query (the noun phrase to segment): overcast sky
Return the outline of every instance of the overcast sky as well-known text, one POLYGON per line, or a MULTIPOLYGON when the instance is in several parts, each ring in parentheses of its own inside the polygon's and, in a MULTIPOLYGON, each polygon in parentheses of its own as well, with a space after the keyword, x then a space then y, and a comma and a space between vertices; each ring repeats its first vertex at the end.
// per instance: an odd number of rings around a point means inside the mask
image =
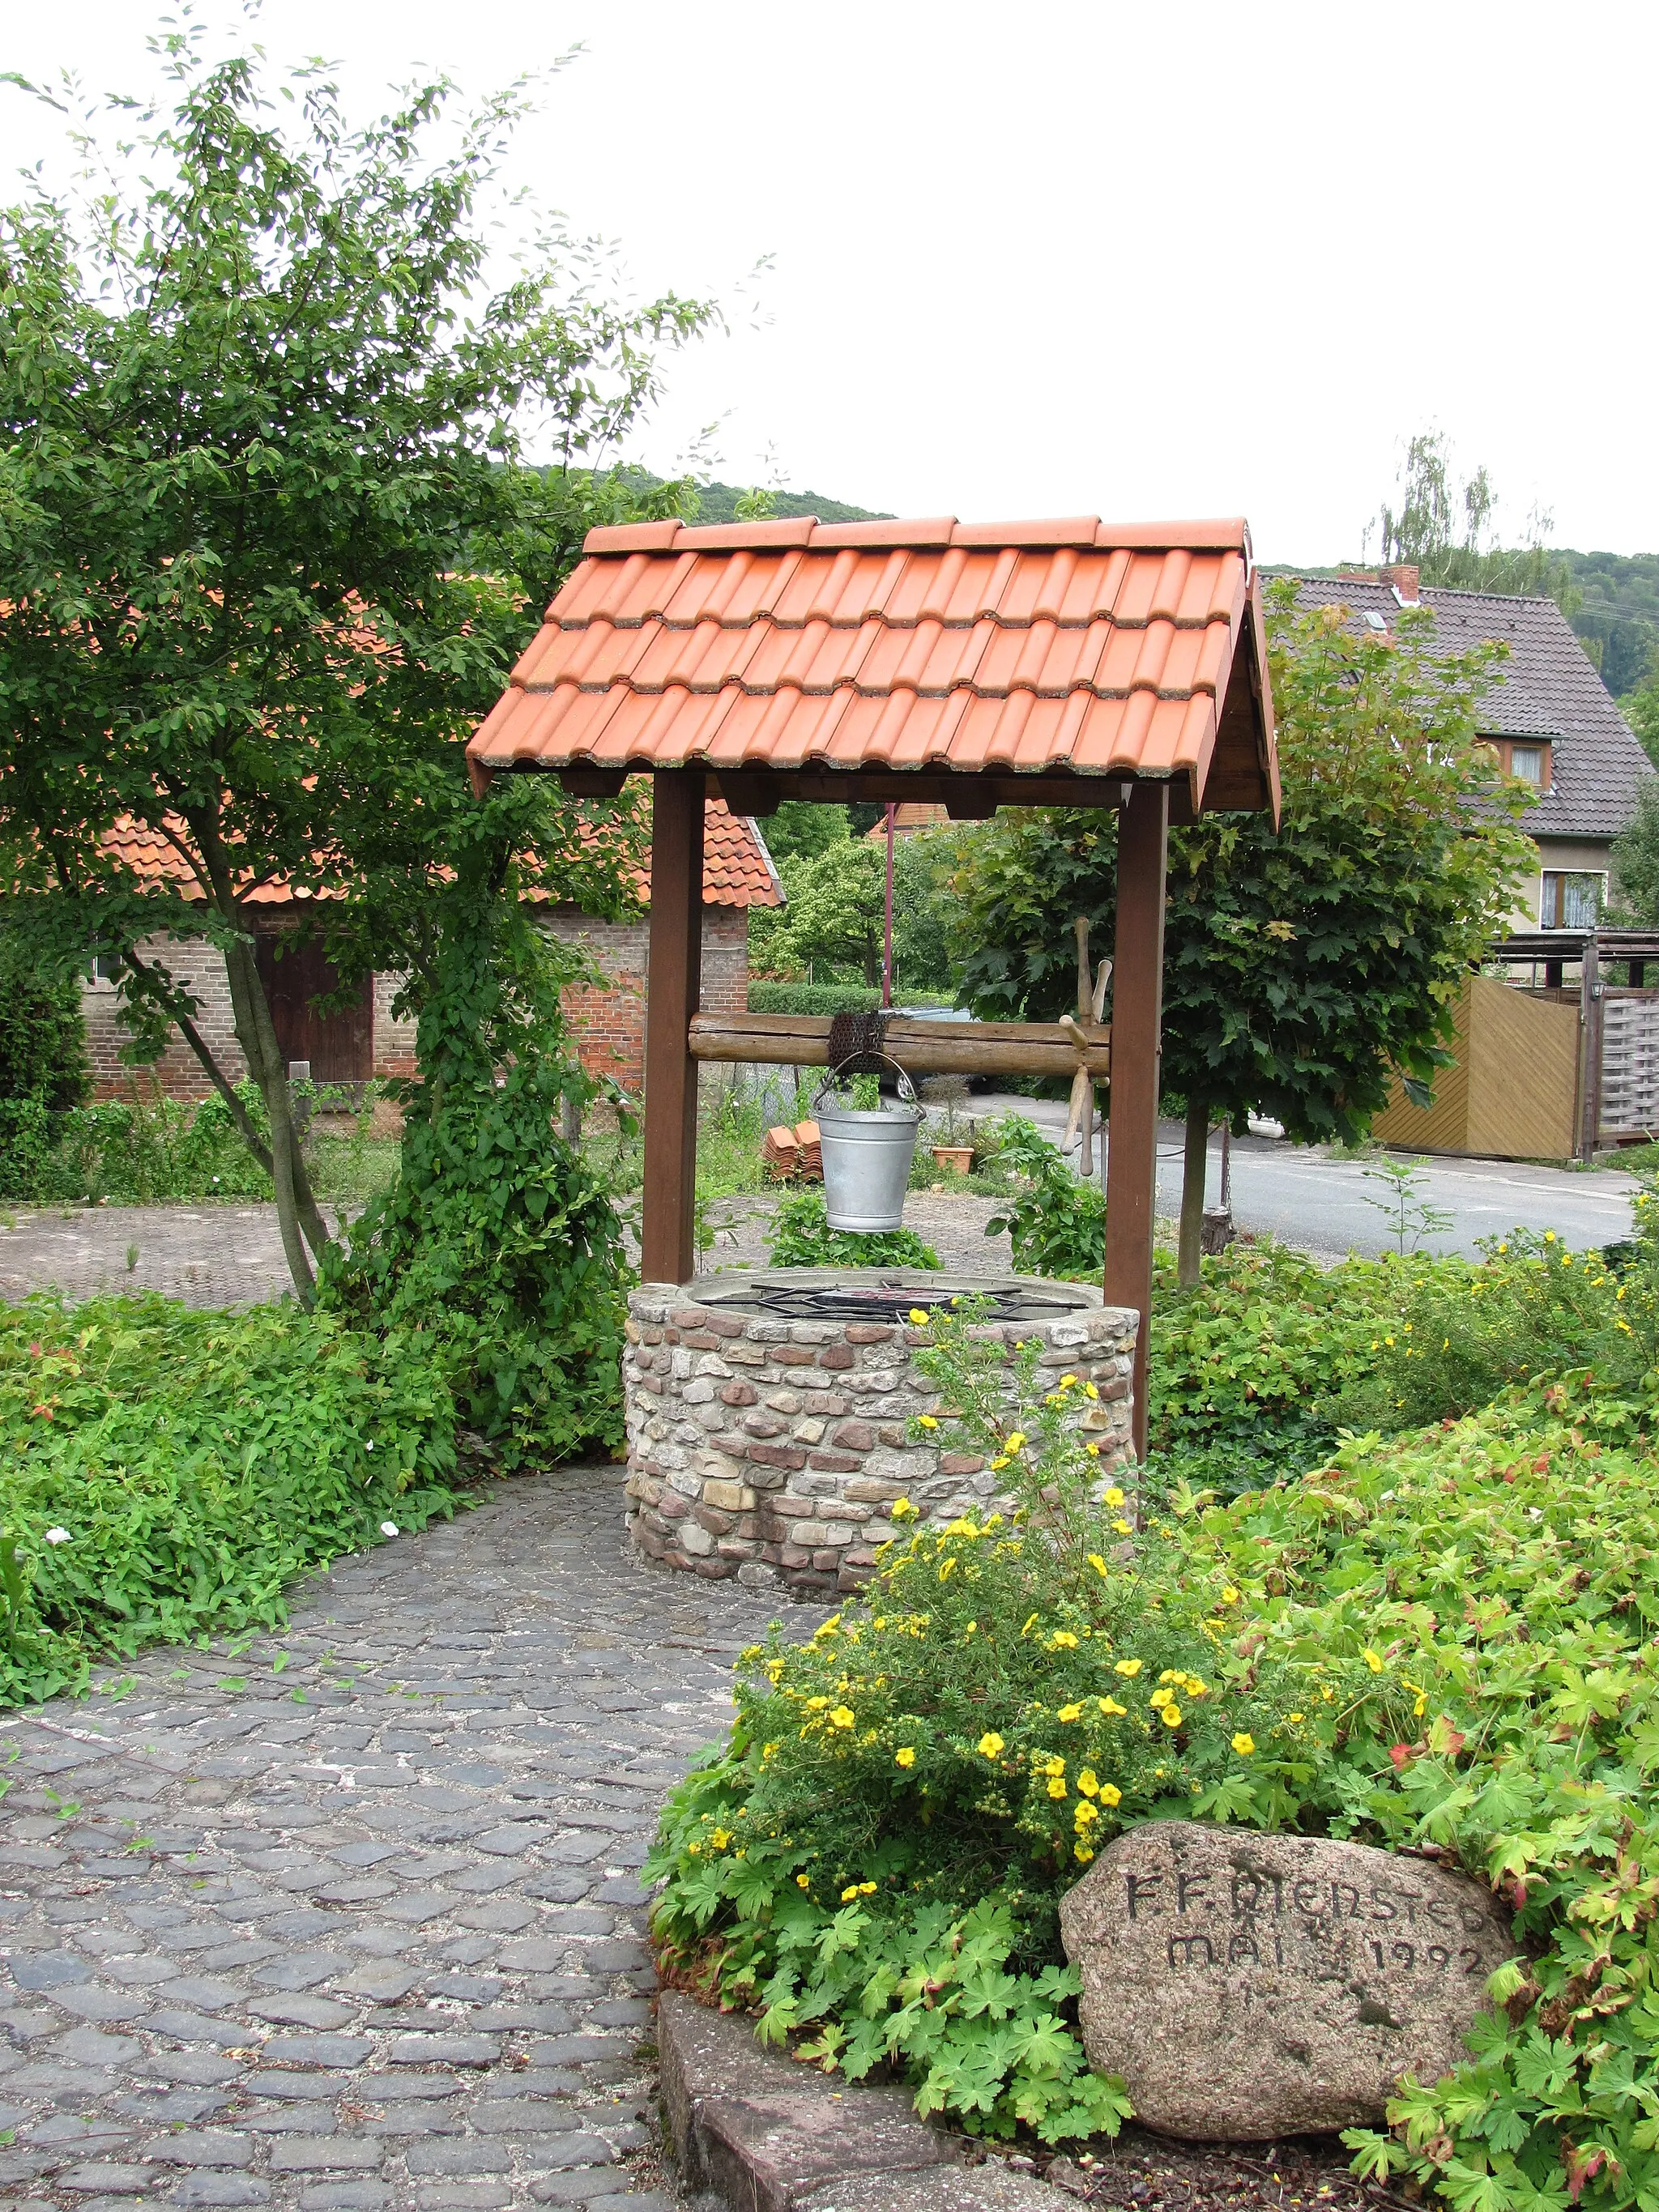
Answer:
MULTIPOLYGON (((640 456, 665 469, 715 420, 714 474, 737 483, 775 481, 884 510, 984 520, 1097 512, 1116 520, 1245 513, 1264 559, 1328 562, 1354 553, 1414 429, 1443 428, 1460 463, 1489 466, 1513 536, 1534 501, 1554 512, 1553 543, 1630 552, 1659 547, 1651 151, 1659 10, 1648 4, 1338 6, 1291 0, 1097 0, 1097 4, 843 0, 837 8, 725 1, 268 0, 255 33, 276 59, 333 59, 353 113, 377 112, 387 84, 441 69, 479 92, 584 45, 520 139, 516 173, 577 228, 617 240, 634 286, 720 295, 732 326, 681 360, 640 456), (737 288, 769 255, 759 288, 737 288)), ((0 7, 0 66, 44 77, 68 64, 97 89, 143 84, 145 0, 0 7)), ((53 118, 0 90, 0 150, 32 160, 53 149, 53 118)))

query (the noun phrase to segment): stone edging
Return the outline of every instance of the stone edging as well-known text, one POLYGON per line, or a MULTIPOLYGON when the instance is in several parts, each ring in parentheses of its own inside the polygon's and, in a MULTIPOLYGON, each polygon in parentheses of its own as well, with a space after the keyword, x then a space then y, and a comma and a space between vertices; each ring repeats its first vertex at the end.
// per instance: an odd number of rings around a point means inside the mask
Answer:
POLYGON ((1054 2191, 994 2160, 972 2167, 959 2162, 952 2139, 919 2118, 902 2089, 853 2085, 760 2046, 746 2017, 708 2009, 682 1992, 664 1990, 658 1999, 658 2036, 665 2122, 687 2194, 711 2191, 735 2212, 1051 2212, 1063 2202, 1054 2191))

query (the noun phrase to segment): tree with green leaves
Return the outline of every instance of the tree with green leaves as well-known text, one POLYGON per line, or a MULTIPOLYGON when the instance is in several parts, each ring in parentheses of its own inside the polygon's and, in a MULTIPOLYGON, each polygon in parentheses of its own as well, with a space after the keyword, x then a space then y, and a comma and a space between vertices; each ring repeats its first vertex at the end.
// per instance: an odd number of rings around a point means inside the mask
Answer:
MULTIPOLYGON (((1499 774, 1476 733, 1475 705, 1502 649, 1486 645, 1455 656, 1437 650, 1431 612, 1407 613, 1392 636, 1350 627, 1339 603, 1298 613, 1289 580, 1268 589, 1269 660, 1285 806, 1279 830, 1266 814, 1212 814, 1171 833, 1164 961, 1163 1082, 1186 1108, 1188 1170, 1182 1225, 1182 1279, 1196 1279, 1206 1132, 1218 1115, 1241 1130, 1253 1109, 1272 1115, 1299 1141, 1360 1138, 1398 1075, 1419 1103, 1448 1055, 1453 1008, 1465 977, 1504 923, 1532 849, 1515 824, 1531 794, 1499 774)), ((1075 1006, 1074 915, 1088 916, 1097 946, 1110 946, 1115 922, 1115 817, 1109 811, 1006 811, 975 835, 956 878, 966 998, 984 1016, 1054 1019, 1075 1006)))
MULTIPOLYGON (((429 83, 367 127, 348 125, 331 84, 306 70, 270 88, 253 55, 207 64, 190 27, 155 43, 171 82, 156 121, 141 101, 110 103, 132 143, 109 150, 70 120, 94 185, 56 197, 42 183, 0 216, 0 872, 43 963, 62 974, 113 955, 137 1053, 154 1057, 176 1024, 273 1181, 289 1271, 303 1301, 331 1238, 308 1183, 253 939, 260 901, 283 885, 349 984, 372 969, 407 974, 406 1004, 423 1016, 448 970, 447 930, 459 920, 478 945, 478 891, 511 906, 525 885, 602 915, 622 911, 639 830, 628 805, 574 809, 542 779, 501 779, 480 807, 466 790, 462 747, 592 523, 638 514, 639 499, 604 459, 656 394, 661 355, 708 325, 709 306, 670 295, 632 309, 599 297, 593 259, 551 234, 532 237, 508 282, 491 289, 492 193, 526 99, 515 89, 459 116, 449 85, 429 83), (205 943, 226 961, 239 1049, 266 1109, 267 1141, 199 1022, 189 977, 205 943), (137 825, 163 866, 135 866, 121 826, 137 825)), ((685 506, 690 487, 667 483, 647 495, 656 512, 685 506)))
POLYGON ((833 846, 848 843, 852 836, 845 805, 800 800, 785 800, 761 825, 774 860, 781 866, 785 860, 816 858, 833 846))
POLYGON ((1583 599, 1567 560, 1543 545, 1553 521, 1550 512, 1534 507, 1527 517, 1525 545, 1505 548, 1497 542, 1495 519, 1499 500, 1484 464, 1460 484, 1453 477, 1449 442, 1443 432, 1430 429, 1410 439, 1398 485, 1398 507, 1384 500, 1374 522, 1383 562, 1415 564, 1424 584, 1504 594, 1548 597, 1571 618, 1583 599))
POLYGON ((779 865, 787 903, 781 908, 753 912, 750 925, 757 961, 787 972, 803 972, 812 967, 856 968, 867 985, 880 983, 884 902, 884 853, 869 840, 842 837, 814 854, 786 857, 779 865))

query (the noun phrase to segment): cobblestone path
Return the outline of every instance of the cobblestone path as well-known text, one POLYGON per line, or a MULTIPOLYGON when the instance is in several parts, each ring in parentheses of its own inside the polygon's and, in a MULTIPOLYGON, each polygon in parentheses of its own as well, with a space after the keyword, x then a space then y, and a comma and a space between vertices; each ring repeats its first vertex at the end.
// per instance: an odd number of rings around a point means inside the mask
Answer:
POLYGON ((649 1991, 640 1867, 664 1790, 726 1721, 730 1661, 777 1602, 646 1567, 624 1545, 620 1471, 608 1467, 500 1484, 475 1513, 343 1562, 306 1587, 288 1632, 227 1648, 149 1654, 104 1694, 0 1719, 9 1792, 0 1802, 0 2198, 20 2208, 293 2207, 302 2212, 438 2212, 534 2203, 663 2212, 650 2101, 649 1991))
MULTIPOLYGON (((31 1290, 54 1285, 77 1300, 100 1291, 149 1289, 198 1306, 240 1306, 280 1296, 291 1286, 272 1205, 250 1203, 232 1205, 16 1208, 9 1228, 0 1216, 0 1298, 17 1300, 31 1290)), ((911 1193, 906 1199, 905 1221, 938 1249, 944 1268, 1001 1276, 1012 1271, 1009 1238, 984 1235, 984 1224, 998 1207, 991 1198, 946 1190, 911 1193)), ((717 1200, 710 1214, 717 1232, 714 1247, 699 1256, 700 1274, 769 1265, 764 1238, 777 1194, 764 1193, 717 1200)))

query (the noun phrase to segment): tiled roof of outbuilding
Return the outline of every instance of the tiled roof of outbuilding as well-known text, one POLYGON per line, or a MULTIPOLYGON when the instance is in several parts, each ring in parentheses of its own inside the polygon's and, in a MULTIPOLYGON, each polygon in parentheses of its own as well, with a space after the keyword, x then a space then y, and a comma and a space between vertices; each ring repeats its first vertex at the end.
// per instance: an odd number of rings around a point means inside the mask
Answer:
MULTIPOLYGON (((1116 526, 1086 519, 966 526, 951 519, 818 526, 811 518, 690 530, 674 521, 594 531, 498 703, 468 746, 475 773, 529 767, 881 769, 1182 776, 1200 805, 1236 659, 1261 653, 1249 537, 1243 521, 1116 526)), ((1257 664, 1258 694, 1239 767, 1268 804, 1274 778, 1265 674, 1257 664)))
MULTIPOLYGON (((732 814, 722 799, 711 794, 705 808, 703 894, 704 903, 737 908, 779 906, 784 903, 782 887, 758 827, 750 817, 732 814)), ((201 896, 195 874, 176 848, 157 830, 123 816, 103 838, 104 848, 144 882, 179 885, 187 899, 201 896)), ((251 902, 281 906, 293 902, 286 882, 258 887, 249 895, 251 902)), ((648 905, 648 872, 638 880, 638 895, 648 905)))
MULTIPOLYGON (((1532 837, 1609 838, 1625 830, 1633 815, 1638 786, 1655 771, 1557 605, 1548 599, 1498 595, 1424 586, 1419 598, 1434 613, 1437 641, 1453 653, 1492 640, 1508 645, 1510 655, 1478 708, 1479 729, 1492 737, 1551 739, 1554 789, 1526 812, 1521 825, 1532 837)), ((1344 578, 1298 578, 1297 603, 1304 608, 1341 602, 1358 617, 1379 612, 1393 628, 1401 609, 1388 583, 1344 578)))

